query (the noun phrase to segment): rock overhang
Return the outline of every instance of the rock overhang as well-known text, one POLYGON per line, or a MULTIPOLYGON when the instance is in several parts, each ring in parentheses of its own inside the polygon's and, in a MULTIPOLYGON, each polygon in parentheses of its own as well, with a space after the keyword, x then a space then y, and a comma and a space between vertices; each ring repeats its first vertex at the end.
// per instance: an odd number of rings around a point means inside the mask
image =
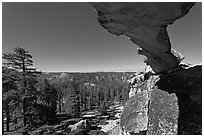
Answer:
POLYGON ((168 25, 173 24, 174 21, 186 15, 190 10, 195 3, 189 2, 98 2, 94 3, 89 3, 96 9, 98 16, 98 22, 107 30, 111 33, 117 35, 125 35, 129 37, 131 41, 139 46, 138 53, 143 55, 147 57, 146 64, 150 65, 153 70, 156 74, 167 72, 177 67, 181 60, 172 53, 170 40, 166 29, 168 25))

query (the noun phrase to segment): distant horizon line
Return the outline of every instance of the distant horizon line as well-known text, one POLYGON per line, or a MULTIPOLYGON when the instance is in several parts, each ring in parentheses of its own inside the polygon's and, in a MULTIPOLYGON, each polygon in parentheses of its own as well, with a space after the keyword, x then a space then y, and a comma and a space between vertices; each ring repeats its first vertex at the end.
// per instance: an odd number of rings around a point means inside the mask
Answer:
POLYGON ((40 72, 49 73, 66 73, 64 72, 71 73, 89 73, 104 72, 135 72, 145 70, 142 68, 140 69, 136 69, 122 70, 110 70, 106 71, 108 70, 93 71, 42 71, 40 72))

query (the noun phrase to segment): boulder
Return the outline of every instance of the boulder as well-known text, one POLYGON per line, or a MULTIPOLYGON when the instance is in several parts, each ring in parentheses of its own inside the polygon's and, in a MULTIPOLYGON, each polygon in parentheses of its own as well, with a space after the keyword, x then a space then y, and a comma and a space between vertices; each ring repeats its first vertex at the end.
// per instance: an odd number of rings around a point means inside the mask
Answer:
POLYGON ((69 125, 69 127, 71 130, 72 131, 73 131, 77 129, 85 129, 85 120, 82 120, 77 123, 73 125, 69 125))
POLYGON ((91 125, 88 120, 82 120, 77 123, 73 125, 69 125, 69 127, 68 127, 70 130, 70 134, 75 134, 75 133, 79 134, 84 133, 82 134, 87 134, 87 131, 88 133, 91 129, 91 125))
POLYGON ((91 130, 89 133, 89 135, 106 135, 108 134, 100 130, 91 130))
POLYGON ((113 129, 108 132, 108 135, 119 135, 121 130, 121 129, 120 125, 117 125, 117 126, 113 128, 113 129))

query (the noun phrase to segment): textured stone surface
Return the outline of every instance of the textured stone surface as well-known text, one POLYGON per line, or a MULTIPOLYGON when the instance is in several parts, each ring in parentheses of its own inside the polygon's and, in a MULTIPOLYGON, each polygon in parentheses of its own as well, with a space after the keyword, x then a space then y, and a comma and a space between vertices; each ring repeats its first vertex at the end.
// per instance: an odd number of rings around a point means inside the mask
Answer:
POLYGON ((135 75, 132 79, 130 83, 131 87, 130 91, 129 92, 129 98, 130 98, 136 94, 137 93, 141 92, 141 89, 143 88, 139 88, 143 85, 144 77, 144 75, 142 74, 135 74, 135 75))
POLYGON ((147 115, 148 109, 148 101, 149 101, 148 97, 148 93, 147 91, 143 91, 138 93, 134 96, 129 99, 126 103, 123 110, 121 117, 121 124, 122 130, 126 131, 130 133, 138 133, 141 131, 147 130, 147 125, 148 119, 147 115))
POLYGON ((138 53, 143 55, 147 57, 146 63, 149 64, 156 74, 168 71, 175 68, 179 65, 180 61, 176 56, 172 54, 171 49, 171 44, 166 29, 168 25, 173 23, 176 20, 182 17, 187 14, 194 4, 195 3, 188 3, 182 2, 184 3, 174 2, 173 3, 167 2, 142 2, 127 3, 121 2, 112 3, 114 2, 102 3, 99 2, 95 3, 90 3, 96 10, 98 14, 98 20, 101 25, 111 33, 117 35, 125 35, 129 37, 131 41, 139 46, 138 53))
MULTIPOLYGON (((134 96, 130 97, 130 99, 125 103, 123 111, 121 117, 121 125, 123 133, 121 134, 145 134, 147 129, 148 123, 148 110, 149 98, 149 94, 156 81, 158 80, 158 76, 151 76, 149 79, 142 83, 140 80, 140 84, 136 83, 131 83, 133 84, 131 90, 136 90, 141 92, 136 92, 134 96)), ((138 80, 138 76, 135 76, 133 79, 136 77, 138 80)), ((143 77, 142 75, 139 76, 143 77)))
POLYGON ((121 134, 137 134, 160 135, 180 135, 187 134, 189 135, 202 134, 202 66, 195 66, 190 68, 184 68, 180 67, 173 71, 169 73, 160 75, 156 75, 150 76, 148 80, 146 80, 138 87, 135 87, 139 84, 135 83, 132 86, 132 88, 138 90, 139 87, 142 92, 138 92, 127 101, 124 107, 121 118, 121 126, 122 130, 121 134))
POLYGON ((147 57, 146 58, 145 63, 151 66, 151 71, 145 71, 144 79, 149 78, 140 84, 132 82, 131 97, 125 104, 121 118, 121 127, 122 131, 121 134, 149 134, 153 135, 170 134, 188 134, 192 135, 197 134, 202 134, 202 66, 197 66, 186 69, 181 67, 180 63, 183 58, 180 54, 171 49, 171 45, 166 28, 176 20, 186 15, 195 3, 183 2, 176 2, 172 3, 168 2, 163 3, 155 2, 153 3, 149 2, 137 3, 139 2, 131 3, 114 3, 111 2, 107 3, 91 3, 98 13, 98 20, 101 25, 111 33, 117 35, 125 35, 129 37, 131 41, 139 46, 138 53, 147 57), (158 79, 158 76, 150 76, 153 74, 161 74, 158 79))
POLYGON ((178 98, 177 98, 175 93, 170 94, 167 92, 157 89, 157 87, 155 87, 152 91, 151 93, 149 109, 149 110, 148 129, 147 134, 152 135, 173 135, 177 134, 178 126, 178 117, 179 113, 178 102, 178 98))
MULTIPOLYGON (((161 77, 160 76, 160 80, 156 84, 159 90, 157 92, 161 93, 162 92, 166 92, 166 95, 171 96, 169 95, 174 95, 169 98, 169 102, 166 102, 165 106, 170 108, 172 107, 172 111, 175 111, 167 115, 173 118, 177 117, 178 125, 177 124, 178 131, 177 129, 177 134, 185 134, 189 135, 202 134, 202 66, 197 66, 186 69, 182 68, 181 68, 175 71, 161 77), (173 101, 176 94, 177 100, 173 101), (178 109, 173 109, 173 108, 177 108, 178 105, 178 109)), ((155 133, 154 128, 152 132, 149 128, 149 133, 153 132, 155 133)), ((154 122, 153 121, 155 127, 159 126, 154 122)), ((162 113, 161 116, 166 114, 162 113)), ((160 102, 158 99, 158 103, 160 102)), ((160 111, 159 108, 158 111, 160 111)))

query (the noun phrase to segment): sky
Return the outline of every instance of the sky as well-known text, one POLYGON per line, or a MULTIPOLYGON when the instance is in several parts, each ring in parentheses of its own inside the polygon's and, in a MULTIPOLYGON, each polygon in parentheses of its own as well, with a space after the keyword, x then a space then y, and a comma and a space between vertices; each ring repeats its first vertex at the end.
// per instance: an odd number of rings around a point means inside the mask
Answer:
MULTIPOLYGON (((67 2, 65 3, 59 2, 51 3, 39 3, 27 2, 28 3, 19 2, 15 3, 13 2, 5 3, 2 4, 2 53, 12 52, 13 48, 19 46, 29 51, 29 53, 33 56, 34 66, 35 67, 44 72, 85 72, 108 71, 136 71, 139 69, 144 69, 145 65, 143 56, 137 54, 137 45, 133 44, 127 36, 116 36, 108 32, 108 31, 101 27, 97 20, 97 16, 93 7, 87 3, 80 2, 76 3, 67 2)), ((178 51, 185 56, 184 62, 194 64, 202 64, 202 7, 201 3, 197 3, 186 16, 174 22, 175 23, 167 28, 172 46, 172 48, 178 51)))

